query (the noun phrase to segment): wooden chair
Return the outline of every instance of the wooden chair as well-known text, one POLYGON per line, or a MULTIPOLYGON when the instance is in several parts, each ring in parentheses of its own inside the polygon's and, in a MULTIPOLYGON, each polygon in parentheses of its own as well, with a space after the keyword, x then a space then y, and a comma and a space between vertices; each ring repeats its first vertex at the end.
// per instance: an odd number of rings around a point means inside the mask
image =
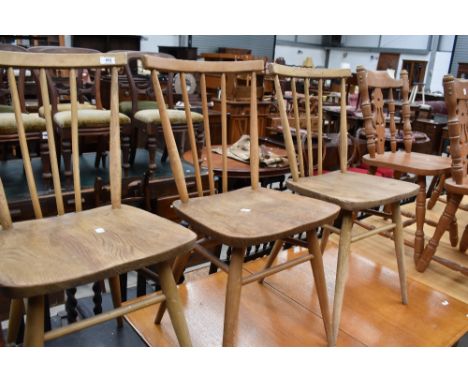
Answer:
POLYGON ((277 99, 282 120, 284 138, 288 154, 292 178, 287 183, 288 188, 299 194, 333 203, 340 207, 342 219, 341 230, 325 224, 321 246, 324 251, 330 232, 338 233, 340 236, 332 322, 333 332, 332 343, 336 344, 338 334, 346 280, 348 271, 348 260, 351 243, 381 232, 392 230, 395 238, 395 249, 399 273, 402 302, 407 304, 407 292, 404 262, 403 232, 400 211, 400 201, 417 193, 417 185, 396 180, 348 171, 347 166, 348 137, 347 132, 346 99, 346 80, 351 74, 350 69, 321 69, 301 68, 270 64, 267 71, 274 75, 277 99), (296 87, 296 79, 304 79, 306 100, 310 97, 309 86, 311 80, 318 80, 318 131, 317 173, 314 177, 314 159, 312 153, 311 111, 306 109, 307 133, 306 158, 302 153, 301 141, 297 139, 297 157, 291 133, 280 83, 280 78, 291 78, 296 131, 299 125, 299 116, 296 87), (323 84, 326 79, 339 79, 341 83, 340 132, 340 170, 323 173, 322 153, 323 119, 323 84), (390 203, 393 211, 388 217, 392 219, 392 223, 361 234, 352 235, 353 217, 358 211, 365 211, 372 214, 379 214, 374 208, 390 203))
MULTIPOLYGON (((456 79, 450 75, 446 75, 443 80, 445 99, 448 110, 448 128, 450 140, 451 168, 451 178, 446 179, 444 186, 447 192, 447 204, 440 218, 433 236, 428 242, 422 254, 416 261, 416 269, 421 272, 425 271, 429 265, 431 260, 433 260, 465 275, 468 276, 468 268, 449 260, 435 255, 440 240, 443 234, 453 222, 456 214, 464 195, 468 194, 467 158, 468 152, 468 80, 460 79, 456 79)), ((459 248, 462 253, 468 248, 468 225, 464 230, 459 248)))
MULTIPOLYGON (((45 132, 45 120, 36 113, 27 113, 24 94, 26 77, 25 73, 26 69, 21 69, 18 74, 18 88, 21 110, 23 114, 26 137, 28 144, 36 146, 37 155, 41 157, 43 173, 43 179, 50 179, 50 170, 48 165, 49 161, 47 150, 47 146, 43 137, 43 132, 45 132)), ((2 68, 0 71, 0 143, 2 150, 2 161, 8 160, 10 152, 16 153, 16 148, 19 142, 14 113, 10 98, 6 71, 2 68)), ((17 52, 26 52, 26 49, 19 46, 6 44, 0 44, 0 51, 17 52)))
MULTIPOLYGON (((81 145, 81 152, 96 152, 94 167, 98 169, 102 160, 104 168, 107 149, 107 140, 109 132, 110 112, 103 107, 101 93, 101 71, 94 68, 80 68, 76 71, 77 79, 77 87, 79 134, 81 145)), ((64 162, 66 186, 71 188, 71 137, 70 132, 71 118, 70 89, 68 85, 69 74, 65 69, 48 70, 47 77, 51 94, 51 102, 55 132, 58 139, 58 150, 61 154, 64 162)), ((124 175, 128 175, 131 134, 131 120, 125 115, 120 112, 119 116, 122 139, 123 163, 124 175)), ((39 46, 30 48, 29 52, 38 52, 48 54, 95 54, 99 52, 93 49, 62 47, 39 46)), ((40 114, 44 111, 43 106, 38 109, 40 114)))
MULTIPOLYGON (((134 162, 138 141, 138 136, 141 131, 146 140, 146 146, 148 151, 150 172, 154 172, 156 168, 157 137, 162 131, 162 125, 160 116, 149 79, 139 78, 132 73, 131 66, 139 60, 145 55, 169 59, 174 57, 168 54, 151 52, 127 52, 129 61, 125 69, 128 81, 131 100, 131 107, 129 111, 128 102, 121 104, 121 112, 131 116, 133 129, 131 149, 130 162, 134 162)), ((185 139, 187 131, 187 121, 185 111, 174 109, 173 75, 169 72, 165 79, 165 101, 168 106, 168 113, 173 131, 181 136, 179 146, 182 155, 185 144, 185 139)), ((201 129, 202 115, 192 111, 191 116, 197 132, 201 129)), ((161 147, 163 151, 161 162, 165 162, 167 158, 167 149, 162 141, 161 147)))
POLYGON ((26 176, 36 220, 25 221, 13 224, 2 182, 0 180, 0 221, 2 228, 0 232, 0 293, 12 299, 9 323, 8 343, 14 341, 18 328, 18 323, 24 312, 23 299, 27 298, 25 346, 43 345, 44 340, 49 340, 116 317, 119 327, 123 324, 121 316, 129 312, 166 300, 176 334, 181 345, 190 345, 190 340, 177 290, 170 267, 170 262, 175 257, 190 250, 195 241, 195 235, 179 225, 139 209, 121 204, 121 162, 117 80, 117 69, 126 63, 126 54, 115 55, 103 54, 53 54, 0 52, 0 67, 7 69, 9 84, 13 103, 26 176), (26 140, 24 124, 14 70, 26 67, 38 69, 49 147, 55 146, 49 93, 47 87, 47 71, 51 69, 64 69, 69 71, 71 98, 71 126, 75 213, 65 213, 56 152, 51 148, 50 158, 57 211, 58 216, 43 219, 26 140), (112 205, 83 211, 79 173, 78 111, 76 71, 85 67, 105 68, 112 71, 110 142, 110 181, 112 205), (115 310, 44 333, 44 295, 105 278, 109 278, 115 310), (122 307, 120 300, 119 274, 150 264, 157 264, 163 293, 150 295, 147 299, 122 307))
MULTIPOLYGON (((412 219, 405 222, 405 226, 416 222, 416 230, 414 242, 414 257, 416 261, 422 253, 424 246, 424 222, 434 225, 437 223, 428 221, 425 217, 426 209, 426 176, 442 176, 450 171, 450 158, 414 152, 411 152, 412 146, 412 135, 410 119, 410 107, 408 99, 409 86, 407 72, 403 69, 399 80, 391 78, 386 71, 367 71, 360 65, 357 70, 361 104, 364 120, 364 127, 366 132, 368 153, 362 157, 363 162, 370 166, 370 173, 375 172, 376 167, 383 167, 393 169, 395 178, 399 178, 404 173, 416 174, 419 187, 419 191, 416 201, 416 214, 404 214, 412 219), (401 89, 402 105, 402 115, 404 151, 397 151, 396 139, 395 108, 393 93, 396 89, 401 89), (385 151, 385 133, 386 121, 383 108, 384 100, 383 91, 388 91, 388 108, 390 116, 389 126, 391 137, 390 147, 392 151, 385 151), (370 100, 369 93, 370 89, 373 89, 370 100)), ((451 228, 451 240, 457 242, 455 223, 451 228)))
MULTIPOLYGON (((290 193, 271 190, 259 186, 259 156, 256 84, 256 75, 264 69, 263 61, 221 62, 207 62, 161 59, 156 57, 146 56, 142 59, 145 67, 151 70, 151 75, 162 123, 163 131, 171 165, 180 198, 173 206, 179 216, 187 222, 211 248, 222 243, 232 247, 229 267, 199 243, 194 247, 195 252, 204 256, 228 274, 224 321, 223 346, 234 346, 242 286, 306 261, 311 263, 328 341, 332 341, 325 278, 320 248, 315 230, 322 224, 333 222, 339 210, 337 206, 324 202, 301 197, 290 193), (227 119, 226 80, 227 74, 251 73, 250 135, 251 139, 250 150, 251 186, 228 192, 227 161, 227 119), (197 189, 196 198, 189 198, 182 165, 175 142, 170 120, 165 104, 158 75, 159 71, 164 72, 180 73, 186 115, 197 189), (293 235, 307 231, 309 254, 249 276, 242 276, 242 265, 247 247, 264 243, 275 241, 268 263, 272 264, 282 247, 282 243, 293 235), (212 151, 206 91, 206 77, 212 74, 221 74, 222 136, 222 193, 216 194, 213 172, 213 155, 212 151), (204 196, 193 123, 189 107, 185 78, 186 73, 198 73, 200 78, 209 190, 210 195, 204 196)), ((173 268, 177 279, 182 273, 188 257, 178 260, 173 268)), ((164 309, 162 305, 156 321, 162 320, 164 309)))

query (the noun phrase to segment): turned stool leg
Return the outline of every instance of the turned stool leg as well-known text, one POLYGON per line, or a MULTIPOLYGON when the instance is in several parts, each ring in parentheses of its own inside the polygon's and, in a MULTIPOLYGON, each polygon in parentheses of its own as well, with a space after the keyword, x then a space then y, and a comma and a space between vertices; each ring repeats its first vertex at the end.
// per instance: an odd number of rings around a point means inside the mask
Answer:
POLYGON ((468 247, 468 225, 466 225, 460 243, 460 245, 459 250, 464 253, 468 247))
POLYGON ((423 253, 420 257, 416 262, 416 269, 420 272, 424 272, 427 268, 437 248, 441 238, 444 233, 452 222, 456 212, 462 199, 462 195, 454 194, 449 194, 447 204, 443 213, 438 223, 435 231, 433 237, 429 241, 423 253))
POLYGON ((320 249, 320 244, 315 231, 308 232, 309 253, 314 255, 314 257, 311 261, 312 271, 313 271, 314 281, 318 297, 327 339, 329 345, 333 343, 333 334, 331 324, 330 310, 329 306, 327 288, 322 256, 322 253, 320 249))
POLYGON ((330 230, 327 228, 323 228, 321 241, 320 244, 320 249, 322 254, 324 253, 327 245, 330 234, 330 230))
MULTIPOLYGON (((276 240, 270 253, 267 259, 266 265, 264 266, 263 270, 269 269, 272 265, 277 257, 283 246, 283 241, 281 240, 276 240)), ((264 279, 265 278, 260 278, 257 283, 263 283, 264 279)))
POLYGON ((16 343, 19 331, 25 310, 24 304, 22 299, 12 299, 10 304, 9 319, 8 323, 7 344, 16 343))
POLYGON ((234 336, 237 328, 239 312, 242 283, 242 268, 245 252, 245 248, 234 248, 231 255, 231 261, 229 266, 229 270, 225 303, 224 328, 223 333, 223 346, 234 346, 234 336))
POLYGON ((334 299, 332 320, 333 336, 331 346, 335 346, 336 345, 339 329, 344 296, 344 292, 349 266, 349 257, 353 222, 352 217, 352 211, 343 211, 342 223, 341 228, 338 254, 338 258, 336 278, 334 299))
POLYGON ((404 251, 404 245, 403 228, 401 216, 400 205, 398 201, 392 205, 392 222, 396 225, 393 231, 394 235, 394 239, 395 251, 397 260, 401 295, 403 304, 408 304, 408 296, 407 287, 405 266, 404 251))
POLYGON ((159 277, 162 291, 166 297, 166 303, 169 315, 180 346, 192 346, 191 340, 187 324, 185 318, 179 294, 169 262, 165 262, 157 265, 157 270, 159 277))
POLYGON ((424 248, 424 224, 425 218, 426 196, 426 176, 418 176, 419 192, 416 199, 416 228, 414 250, 414 257, 415 263, 421 255, 424 248))
POLYGON ((427 204, 427 209, 431 210, 434 206, 438 200, 443 190, 445 182, 445 178, 446 178, 445 174, 444 174, 439 177, 439 180, 431 195, 431 196, 427 204))
POLYGON ((28 298, 27 307, 27 314, 24 345, 27 346, 43 346, 44 342, 44 296, 37 296, 28 298))

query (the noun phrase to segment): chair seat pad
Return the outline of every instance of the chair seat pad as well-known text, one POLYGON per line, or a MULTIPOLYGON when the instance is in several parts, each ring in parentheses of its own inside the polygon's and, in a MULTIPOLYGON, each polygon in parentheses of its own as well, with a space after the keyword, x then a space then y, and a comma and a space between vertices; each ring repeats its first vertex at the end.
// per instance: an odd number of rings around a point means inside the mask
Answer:
MULTIPOLYGON (((71 104, 69 103, 60 103, 58 104, 57 105, 57 112, 68 111, 72 110, 71 109, 71 104)), ((86 102, 84 103, 79 103, 78 105, 78 109, 88 109, 95 110, 96 106, 86 102)), ((44 118, 44 108, 42 105, 38 110, 39 115, 44 118)))
POLYGON ((173 258, 178 255, 185 254, 191 249, 196 239, 194 233, 178 224, 138 208, 124 205, 116 210, 109 206, 54 217, 15 223, 11 229, 0 231, 0 290, 10 297, 28 297, 57 291, 113 276, 173 258))
MULTIPOLYGON (((111 113, 110 110, 100 110, 82 109, 78 111, 78 127, 88 128, 101 127, 108 127, 110 123, 110 117, 111 113)), ((71 128, 71 111, 63 111, 61 112, 57 112, 54 116, 54 120, 60 128, 71 128)), ((130 124, 130 118, 122 113, 119 113, 119 117, 120 125, 130 124)))
POLYGON ((13 106, 9 105, 0 104, 0 113, 5 113, 14 112, 14 110, 13 106))
POLYGON ((338 204, 343 209, 351 211, 370 208, 395 202, 414 196, 418 193, 419 187, 417 184, 371 175, 353 172, 342 173, 341 171, 335 171, 323 175, 301 178, 296 182, 290 179, 287 183, 288 188, 302 195, 338 204))
POLYGON ((186 204, 178 200, 173 204, 176 212, 188 222, 194 230, 211 237, 227 245, 242 247, 263 243, 286 237, 296 233, 303 232, 333 221, 339 212, 338 206, 332 204, 295 195, 289 192, 284 192, 263 188, 255 190, 248 187, 224 193, 191 199, 186 204))
MULTIPOLYGON (((22 117, 24 126, 26 132, 41 132, 46 130, 45 119, 41 118, 37 113, 25 114, 27 113, 22 113, 22 117)), ((0 135, 16 134, 17 132, 16 121, 14 113, 0 113, 0 135)))
MULTIPOLYGON (((155 101, 147 100, 138 100, 137 105, 137 111, 141 110, 156 109, 158 107, 156 102, 155 101)), ((123 101, 119 103, 119 111, 124 114, 128 116, 132 116, 132 101, 123 101)))
POLYGON ((407 172, 418 175, 439 175, 445 172, 449 172, 451 167, 451 158, 428 154, 414 152, 408 153, 402 151, 398 151, 394 153, 390 152, 385 152, 382 154, 377 154, 372 159, 368 153, 362 157, 363 162, 371 166, 391 168, 396 171, 407 172))
MULTIPOLYGON (((134 118, 144 123, 150 124, 161 125, 161 120, 158 108, 150 110, 141 110, 136 113, 135 114, 134 118)), ((171 124, 186 124, 186 118, 185 111, 181 110, 177 110, 169 109, 167 111, 171 124)), ((199 123, 203 122, 203 115, 195 112, 191 112, 191 115, 193 123, 199 123)))

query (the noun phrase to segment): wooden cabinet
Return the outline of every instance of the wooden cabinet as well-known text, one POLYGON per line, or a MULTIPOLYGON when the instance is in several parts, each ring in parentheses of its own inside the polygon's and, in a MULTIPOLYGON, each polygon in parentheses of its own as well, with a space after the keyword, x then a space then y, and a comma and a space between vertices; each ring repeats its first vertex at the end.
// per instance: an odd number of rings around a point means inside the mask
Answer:
POLYGON ((440 151, 443 127, 447 126, 447 120, 441 119, 428 119, 418 118, 413 122, 412 126, 414 131, 419 131, 424 133, 430 138, 430 143, 424 151, 420 151, 430 154, 435 154, 440 155, 440 151))

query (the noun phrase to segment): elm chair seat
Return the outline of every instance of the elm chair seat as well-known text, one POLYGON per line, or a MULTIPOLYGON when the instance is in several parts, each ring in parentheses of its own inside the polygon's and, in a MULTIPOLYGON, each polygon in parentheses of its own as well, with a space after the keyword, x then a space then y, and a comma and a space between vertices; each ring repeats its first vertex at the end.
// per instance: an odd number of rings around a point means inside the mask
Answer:
MULTIPOLYGON (((37 113, 26 114, 28 113, 22 113, 23 120, 24 126, 26 132, 41 132, 46 130, 45 123, 45 119, 41 118, 37 113)), ((13 134, 17 134, 17 128, 16 124, 15 115, 12 111, 7 113, 0 113, 0 134, 4 135, 13 134)))
MULTIPOLYGON (((161 120, 159 110, 155 109, 151 109, 147 110, 141 110, 134 114, 134 118, 144 123, 150 124, 161 125, 161 120)), ((166 110, 169 117, 171 124, 183 124, 187 123, 185 111, 181 110, 166 110)), ((191 112, 191 115, 193 123, 203 123, 203 115, 195 112, 191 112)))
MULTIPOLYGON (((101 127, 108 127, 110 122, 111 115, 110 110, 104 110, 78 109, 78 127, 86 128, 101 127)), ((54 116, 54 120, 57 125, 62 128, 71 128, 71 111, 63 111, 61 112, 57 112, 54 116)), ((130 124, 130 118, 122 113, 119 113, 119 121, 120 125, 130 124)))

